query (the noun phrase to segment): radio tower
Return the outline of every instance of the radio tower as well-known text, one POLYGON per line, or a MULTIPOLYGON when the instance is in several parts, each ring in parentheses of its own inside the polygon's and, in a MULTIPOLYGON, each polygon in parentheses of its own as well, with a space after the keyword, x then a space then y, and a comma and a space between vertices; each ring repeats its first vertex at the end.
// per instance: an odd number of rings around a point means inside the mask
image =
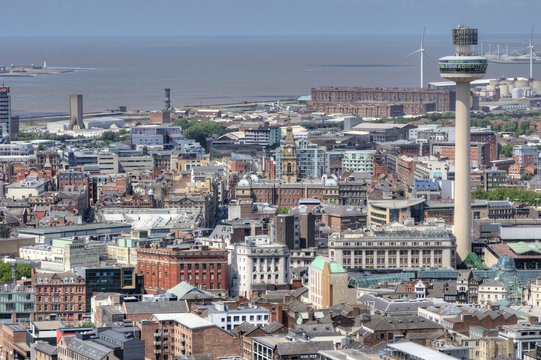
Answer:
POLYGON ((447 56, 439 59, 439 67, 441 76, 456 83, 456 100, 455 119, 456 135, 455 154, 454 229, 457 245, 457 265, 461 264, 471 252, 472 217, 471 212, 471 181, 470 146, 471 142, 470 131, 471 123, 470 119, 471 99, 470 82, 484 77, 487 67, 487 58, 472 55, 472 45, 477 45, 478 35, 477 29, 460 26, 452 30, 453 42, 457 51, 454 56, 447 56))

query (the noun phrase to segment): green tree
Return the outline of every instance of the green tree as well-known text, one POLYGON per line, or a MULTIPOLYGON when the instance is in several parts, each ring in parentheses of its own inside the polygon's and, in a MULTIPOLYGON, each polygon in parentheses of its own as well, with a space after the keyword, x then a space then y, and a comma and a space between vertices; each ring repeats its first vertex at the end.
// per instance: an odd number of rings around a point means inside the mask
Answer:
POLYGON ((220 135, 223 133, 224 127, 222 124, 209 121, 200 121, 193 124, 186 129, 182 129, 185 137, 199 142, 202 146, 206 147, 206 139, 213 135, 220 135))
POLYGON ((128 130, 123 129, 116 131, 108 130, 103 132, 98 139, 106 143, 119 142, 126 140, 127 137, 129 133, 128 130))
POLYGON ((20 263, 19 262, 16 266, 17 279, 22 279, 23 277, 29 279, 31 276, 32 266, 28 264, 20 263))
POLYGON ((513 152, 513 146, 509 144, 505 144, 505 145, 500 146, 500 155, 504 156, 505 157, 511 157, 513 152))
MULTIPOLYGON (((0 282, 4 282, 7 283, 12 282, 12 264, 8 262, 0 261, 0 282)), ((31 278, 31 271, 32 267, 28 264, 18 263, 16 266, 16 275, 18 280, 23 278, 23 277, 27 278, 31 278)))
POLYGON ((499 188, 489 191, 477 190, 472 193, 472 197, 476 199, 493 200, 504 200, 517 201, 522 203, 526 203, 531 205, 535 205, 541 201, 541 194, 537 193, 537 192, 520 188, 499 188))

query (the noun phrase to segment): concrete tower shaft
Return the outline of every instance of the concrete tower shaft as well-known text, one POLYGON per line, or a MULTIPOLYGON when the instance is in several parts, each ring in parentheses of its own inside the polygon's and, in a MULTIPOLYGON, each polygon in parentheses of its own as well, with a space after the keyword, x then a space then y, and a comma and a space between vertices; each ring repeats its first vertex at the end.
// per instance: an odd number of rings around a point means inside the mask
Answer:
POLYGON ((70 119, 68 127, 69 130, 72 130, 76 128, 85 129, 85 125, 83 119, 83 95, 70 95, 70 119))
POLYGON ((472 216, 471 211, 471 169, 470 148, 471 138, 470 131, 471 123, 470 119, 471 99, 470 82, 485 76, 487 65, 486 57, 471 56, 471 45, 477 44, 477 30, 460 26, 460 27, 453 29, 453 43, 456 47, 456 56, 449 56, 439 59, 439 65, 441 76, 456 83, 456 101, 455 124, 456 128, 455 165, 454 218, 454 232, 457 243, 457 264, 461 264, 471 251, 472 216))

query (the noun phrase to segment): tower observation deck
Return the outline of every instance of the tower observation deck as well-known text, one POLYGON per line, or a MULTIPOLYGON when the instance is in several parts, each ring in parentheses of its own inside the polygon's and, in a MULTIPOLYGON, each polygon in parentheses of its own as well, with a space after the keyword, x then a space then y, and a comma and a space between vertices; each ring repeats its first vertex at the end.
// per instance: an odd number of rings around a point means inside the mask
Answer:
POLYGON ((460 26, 452 30, 453 43, 456 50, 454 56, 447 56, 439 59, 439 69, 442 77, 456 83, 456 105, 455 122, 456 132, 454 214, 454 224, 453 228, 457 243, 457 264, 461 264, 471 252, 472 223, 471 204, 471 178, 470 147, 471 139, 470 130, 471 124, 470 117, 471 103, 470 82, 484 77, 487 67, 487 59, 479 56, 472 56, 472 45, 477 45, 478 35, 477 29, 460 26))

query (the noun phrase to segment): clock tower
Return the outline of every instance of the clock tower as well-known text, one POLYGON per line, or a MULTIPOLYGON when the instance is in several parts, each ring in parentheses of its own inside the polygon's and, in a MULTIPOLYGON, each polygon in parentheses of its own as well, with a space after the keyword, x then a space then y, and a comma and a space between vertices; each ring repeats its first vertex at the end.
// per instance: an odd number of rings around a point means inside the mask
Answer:
POLYGON ((287 126, 287 130, 285 139, 285 143, 282 147, 281 152, 282 157, 281 162, 281 172, 282 182, 293 183, 297 182, 297 167, 296 146, 293 135, 291 124, 290 120, 287 126))

